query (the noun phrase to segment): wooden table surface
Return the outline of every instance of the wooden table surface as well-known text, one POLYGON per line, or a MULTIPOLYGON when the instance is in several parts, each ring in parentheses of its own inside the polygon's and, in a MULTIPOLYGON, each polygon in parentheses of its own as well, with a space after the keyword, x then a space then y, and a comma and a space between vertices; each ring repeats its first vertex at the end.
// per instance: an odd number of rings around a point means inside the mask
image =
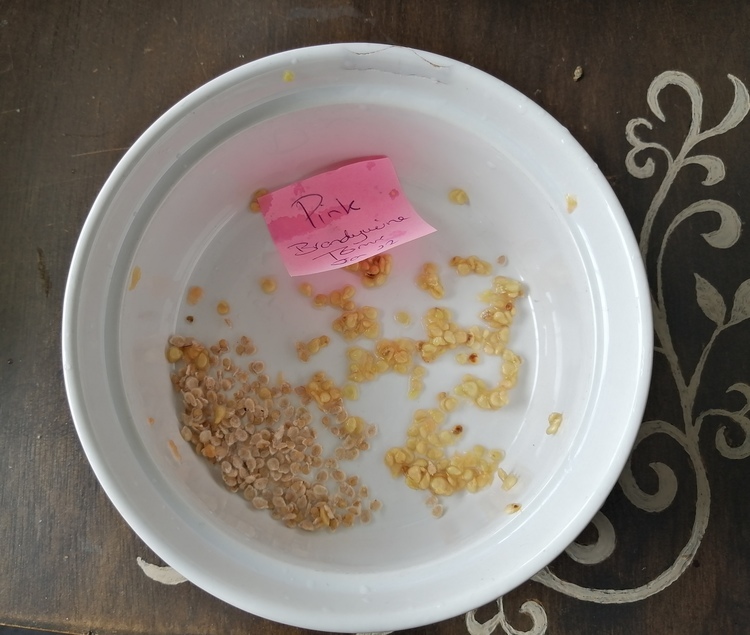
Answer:
POLYGON ((592 548, 573 547, 532 580, 477 612, 410 631, 436 635, 496 633, 741 634, 750 630, 750 418, 750 236, 745 223, 750 217, 750 119, 748 113, 750 5, 741 0, 638 2, 521 2, 478 0, 375 0, 163 1, 0 0, 0 339, 0 623, 70 633, 139 633, 155 635, 295 634, 304 631, 257 618, 225 604, 188 583, 168 587, 145 575, 135 559, 162 564, 121 519, 99 486, 78 442, 67 404, 61 369, 61 308, 68 267, 81 228, 97 192, 122 155, 146 127, 175 102, 205 82, 237 66, 285 49, 332 42, 369 41, 407 46, 443 54, 483 69, 533 99, 571 131, 607 176, 643 246, 654 300, 656 343, 652 388, 638 446, 622 478, 590 529, 579 540, 592 548))

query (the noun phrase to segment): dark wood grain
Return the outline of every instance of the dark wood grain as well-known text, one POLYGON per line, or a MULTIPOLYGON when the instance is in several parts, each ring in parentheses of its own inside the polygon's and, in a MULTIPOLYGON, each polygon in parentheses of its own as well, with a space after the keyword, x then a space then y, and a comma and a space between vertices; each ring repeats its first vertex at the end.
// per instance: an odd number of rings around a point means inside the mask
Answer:
MULTIPOLYGON (((67 405, 60 362, 61 307, 68 266, 81 226, 101 185, 126 149, 150 123, 176 101, 210 79, 241 64, 280 50, 330 42, 374 41, 434 51, 476 65, 526 94, 568 127, 608 177, 637 232, 659 182, 633 178, 625 167, 627 121, 650 113, 644 96, 653 78, 667 69, 691 74, 704 91, 706 123, 716 124, 728 109, 733 95, 728 73, 750 82, 749 5, 741 0, 713 2, 538 2, 421 0, 213 1, 90 1, 0 0, 0 456, 0 623, 78 633, 133 633, 174 635, 291 634, 302 630, 267 622, 226 605, 188 584, 168 588, 147 579, 136 566, 136 556, 159 562, 116 513, 98 485, 78 443, 67 405), (578 82, 572 76, 579 64, 585 73, 578 82)), ((531 622, 517 611, 525 600, 536 599, 546 608, 550 633, 746 634, 750 621, 750 521, 748 517, 748 460, 727 460, 716 451, 714 436, 721 422, 708 420, 701 435, 701 452, 711 485, 711 518, 698 553, 687 572, 668 589, 643 601, 616 606, 575 600, 530 581, 506 597, 506 611, 516 628, 529 628, 531 622)), ((676 501, 664 513, 650 514, 633 507, 617 488, 603 509, 617 527, 618 547, 606 564, 591 568, 561 557, 551 569, 583 586, 621 589, 646 583, 673 562, 689 535, 695 512, 695 475, 684 452, 666 438, 652 438, 637 451, 633 467, 645 490, 657 487, 649 462, 665 462, 680 476, 676 501)), ((695 365, 710 334, 709 322, 695 306, 695 272, 712 281, 729 304, 738 285, 750 276, 748 232, 726 253, 708 248, 699 235, 717 228, 710 218, 694 218, 676 234, 664 267, 675 345, 687 369, 695 365)), ((746 221, 750 216, 750 123, 744 121, 732 135, 710 140, 704 150, 722 157, 728 177, 705 193, 700 168, 682 173, 666 204, 677 210, 706 195, 732 205, 746 221)), ((696 407, 738 408, 742 404, 724 391, 734 382, 750 382, 750 327, 746 322, 722 336, 707 364, 696 407)), ((657 354, 647 417, 679 422, 679 401, 669 369, 657 354)), ((670 125, 655 128, 661 141, 679 144, 691 114, 687 97, 675 89, 662 94, 670 125)), ((463 616, 409 632, 442 635, 466 632, 463 616)), ((495 614, 495 606, 477 612, 480 621, 495 614)), ((734 444, 742 441, 741 431, 733 430, 734 444)))

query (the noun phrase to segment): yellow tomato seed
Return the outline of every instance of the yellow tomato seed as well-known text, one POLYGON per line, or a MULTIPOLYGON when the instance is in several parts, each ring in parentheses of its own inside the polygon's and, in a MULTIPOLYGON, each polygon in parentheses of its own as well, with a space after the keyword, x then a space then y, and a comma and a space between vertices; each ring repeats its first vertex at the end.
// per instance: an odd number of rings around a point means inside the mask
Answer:
POLYGON ((458 188, 454 188, 449 192, 448 197, 451 203, 458 205, 467 205, 469 202, 469 198, 467 193, 462 189, 458 188))

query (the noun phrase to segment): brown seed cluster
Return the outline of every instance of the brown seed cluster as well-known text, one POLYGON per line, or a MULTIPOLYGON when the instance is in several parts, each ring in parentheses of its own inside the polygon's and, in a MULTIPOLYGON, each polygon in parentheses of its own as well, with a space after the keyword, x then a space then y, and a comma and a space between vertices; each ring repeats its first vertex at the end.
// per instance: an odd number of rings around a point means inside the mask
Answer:
MULTIPOLYGON (((480 299, 489 306, 479 314, 486 326, 475 325, 465 328, 455 323, 449 310, 440 306, 428 310, 422 318, 427 338, 418 342, 412 350, 426 363, 432 363, 449 350, 460 349, 456 359, 463 364, 477 364, 480 353, 501 358, 498 383, 489 383, 472 375, 465 375, 452 392, 442 392, 437 395, 439 407, 415 412, 404 446, 390 448, 384 460, 394 476, 403 477, 410 488, 430 490, 432 497, 445 496, 461 491, 475 492, 488 486, 497 474, 501 474, 504 489, 510 489, 518 479, 498 469, 503 456, 502 451, 476 446, 471 451, 447 454, 446 448, 456 443, 465 428, 460 424, 449 426, 446 416, 456 410, 461 400, 484 410, 496 410, 508 404, 508 392, 516 383, 521 359, 507 347, 511 325, 515 316, 515 302, 522 294, 520 283, 503 277, 495 277, 491 288, 480 295, 480 299)), ((412 364, 409 396, 414 398, 421 393, 424 368, 412 364)), ((375 354, 357 348, 358 358, 365 359, 370 366, 391 370, 375 346, 375 354)), ((471 257, 470 261, 482 274, 490 264, 471 257)), ((432 507, 436 518, 443 514, 443 508, 437 501, 432 507)))
POLYGON ((498 450, 491 450, 479 445, 465 452, 454 452, 451 456, 446 456, 446 448, 455 445, 463 432, 463 426, 444 427, 445 413, 442 409, 417 409, 407 433, 407 440, 405 446, 392 448, 386 454, 385 461, 393 476, 403 476, 407 485, 413 489, 428 490, 436 496, 448 496, 460 491, 476 492, 486 487, 492 482, 504 453, 498 450))
POLYGON ((331 291, 328 297, 328 301, 329 305, 335 308, 339 308, 346 311, 354 310, 356 306, 353 300, 356 291, 354 287, 350 285, 345 285, 342 289, 331 291))
POLYGON ((298 288, 299 292, 306 297, 312 298, 312 303, 315 308, 321 308, 329 306, 341 310, 340 315, 332 322, 332 329, 341 335, 345 340, 350 341, 363 337, 370 339, 376 339, 380 333, 380 324, 378 310, 371 306, 357 306, 353 299, 357 290, 351 285, 346 285, 340 289, 336 289, 327 294, 321 293, 316 293, 310 283, 302 283, 298 288))
POLYGON ((489 275, 492 271, 492 265, 489 263, 473 255, 466 258, 458 256, 453 257, 450 261, 450 266, 454 268, 459 275, 465 276, 473 273, 480 275, 489 275))
MULTIPOLYGON (((316 293, 311 284, 304 281, 297 289, 316 308, 330 307, 339 311, 331 328, 349 342, 361 338, 374 340, 370 348, 359 346, 347 349, 349 385, 339 386, 324 372, 315 372, 307 383, 294 388, 280 376, 274 383, 264 371, 264 363, 255 359, 244 368, 230 357, 225 339, 208 348, 191 338, 171 337, 165 356, 176 368, 171 380, 183 398, 182 435, 205 458, 220 465, 225 484, 234 491, 241 491, 256 509, 268 509, 275 518, 290 526, 308 530, 367 522, 380 506, 379 500, 366 504, 368 489, 340 468, 340 462, 353 460, 370 448, 370 439, 378 429, 347 410, 346 402, 359 398, 357 386, 389 371, 409 377, 408 397, 415 400, 424 391, 425 366, 451 350, 460 364, 478 364, 481 354, 501 358, 497 383, 466 374, 454 389, 437 394, 437 407, 415 411, 403 445, 389 449, 384 460, 394 476, 403 477, 409 487, 429 492, 428 504, 436 518, 445 511, 439 497, 463 491, 475 492, 488 486, 498 474, 505 489, 510 489, 518 478, 499 469, 503 451, 476 446, 466 451, 449 450, 462 436, 465 426, 447 421, 463 401, 485 410, 497 410, 508 403, 508 391, 515 385, 521 359, 506 347, 516 311, 515 302, 523 293, 518 281, 496 276, 490 288, 479 295, 486 308, 478 315, 483 323, 465 327, 456 323, 447 307, 432 307, 422 316, 425 338, 378 339, 381 331, 378 309, 354 303, 355 289, 351 284, 327 293, 316 293), (337 445, 328 457, 317 440, 316 425, 335 437, 337 445)), ((365 287, 382 286, 391 271, 391 256, 385 254, 348 267, 360 276, 365 287)), ((437 265, 426 262, 417 279, 418 286, 437 299, 445 296, 437 265)), ((449 263, 459 275, 489 275, 493 266, 476 256, 455 257, 449 263)), ((299 360, 307 361, 331 342, 326 334, 295 345, 299 360)), ((256 347, 244 336, 233 349, 237 356, 253 355, 256 347)), ((260 282, 263 292, 273 293, 276 283, 268 277, 260 282)), ((394 316, 399 324, 407 325, 412 317, 401 311, 394 316)), ((229 304, 223 301, 216 308, 221 315, 229 313, 229 304)), ((555 427, 551 416, 548 432, 555 427)))
POLYGON ((474 341, 470 334, 453 322, 450 310, 446 308, 435 307, 428 310, 425 314, 423 320, 427 338, 418 344, 418 349, 423 361, 429 363, 433 362, 441 355, 447 351, 463 345, 471 346, 474 341))
MULTIPOLYGON (((453 322, 450 310, 442 307, 434 307, 426 312, 423 321, 428 338, 419 342, 418 347, 422 360, 429 363, 434 361, 446 351, 462 346, 491 355, 500 356, 504 354, 510 335, 510 327, 516 312, 515 301, 522 296, 522 286, 516 281, 502 276, 494 277, 492 287, 480 294, 480 300, 489 306, 479 314, 486 327, 475 325, 465 329, 453 322)), ((491 273, 491 264, 470 255, 461 262, 471 262, 476 271, 491 273)), ((458 358, 459 363, 478 363, 478 357, 469 353, 464 357, 458 358)), ((429 279, 425 278, 420 284, 420 288, 431 289, 429 279)), ((428 263, 422 271, 430 275, 436 272, 428 263)), ((442 296, 442 284, 438 296, 442 296)))
POLYGON ((441 281, 437 267, 434 263, 429 262, 424 264, 417 277, 416 281, 419 288, 429 293, 434 299, 441 299, 444 295, 444 288, 441 281))
POLYGON ((386 372, 393 371, 403 375, 410 373, 414 366, 414 355, 417 345, 415 340, 408 338, 400 338, 395 340, 381 339, 376 342, 374 352, 360 347, 352 347, 347 350, 347 355, 349 362, 349 380, 359 383, 375 380, 378 375, 386 372))
MULTIPOLYGON (((175 365, 170 380, 182 400, 181 437, 194 446, 196 452, 218 467, 226 487, 241 494, 256 509, 264 509, 285 525, 311 531, 370 522, 373 511, 380 508, 379 501, 369 499, 369 492, 356 475, 348 474, 341 466, 342 461, 351 460, 369 447, 368 439, 376 434, 377 429, 346 411, 341 391, 325 377, 314 376, 312 381, 295 389, 280 376, 275 382, 264 372, 265 364, 255 359, 244 365, 236 363, 225 339, 209 347, 193 339, 175 335, 169 339, 166 358, 175 365), (338 439, 334 455, 326 457, 316 431, 316 417, 325 411, 321 424, 338 439), (313 401, 319 405, 315 412, 305 406, 313 401)), ((256 353, 250 338, 242 337, 233 351, 239 357, 256 353)))
POLYGON ((316 294, 313 299, 313 304, 316 308, 320 308, 326 306, 328 306, 329 302, 329 297, 325 294, 316 294))
MULTIPOLYGON (((360 383, 374 380, 382 373, 393 371, 402 374, 410 374, 409 398, 416 398, 422 392, 424 372, 415 362, 417 354, 424 363, 432 363, 447 351, 461 349, 456 358, 459 363, 473 365, 480 362, 480 353, 501 358, 500 379, 496 385, 489 386, 483 380, 467 374, 455 389, 456 395, 468 399, 482 409, 496 410, 507 404, 509 391, 516 383, 521 359, 507 347, 510 335, 510 328, 516 313, 515 302, 522 294, 522 286, 516 281, 500 276, 493 278, 492 287, 480 294, 480 299, 489 306, 479 314, 486 326, 475 325, 465 328, 454 322, 450 310, 442 307, 429 308, 423 317, 426 339, 417 341, 406 337, 395 340, 382 339, 377 341, 373 351, 360 347, 352 347, 347 352, 349 363, 349 380, 360 383)), ((362 335, 362 330, 370 325, 360 322, 362 308, 355 312, 344 312, 334 323, 334 328, 350 340, 362 335)), ((467 261, 489 264, 471 255, 467 261)), ((366 331, 366 337, 374 337, 366 331)))
POLYGON ((307 342, 297 341, 296 346, 297 356, 301 361, 306 362, 310 359, 310 357, 316 354, 330 343, 330 337, 323 335, 314 338, 307 342))
POLYGON ((480 408, 486 410, 497 410, 508 404, 508 392, 517 382, 518 370, 521 364, 521 358, 507 348, 502 354, 503 360, 501 367, 501 377, 499 382, 493 386, 488 386, 485 381, 472 375, 465 375, 460 383, 454 390, 455 394, 471 401, 480 408))
POLYGON ((352 381, 359 383, 371 381, 381 374, 388 370, 388 363, 384 360, 378 359, 376 355, 369 350, 359 347, 352 347, 347 350, 347 355, 349 362, 348 378, 352 381))
MULTIPOLYGON (((410 486, 416 486, 416 474, 420 475, 420 488, 438 477, 430 488, 434 494, 447 494, 462 490, 475 491, 487 486, 492 480, 501 454, 495 449, 488 458, 474 452, 454 454, 450 459, 443 456, 446 442, 455 442, 458 425, 447 431, 433 429, 442 423, 445 414, 456 409, 459 399, 467 400, 482 410, 497 410, 507 404, 509 390, 516 384, 521 359, 506 347, 515 313, 515 302, 522 294, 522 287, 517 281, 501 276, 493 279, 491 288, 481 294, 479 299, 488 306, 479 314, 486 326, 475 325, 465 328, 454 322, 448 308, 433 307, 422 317, 427 339, 416 341, 409 338, 377 340, 372 351, 358 346, 348 349, 349 380, 359 383, 371 381, 387 371, 409 375, 409 397, 415 399, 423 392, 425 368, 415 363, 418 354, 423 362, 432 363, 448 350, 465 349, 457 354, 458 363, 478 364, 481 353, 502 358, 498 383, 491 385, 474 375, 465 375, 450 395, 447 391, 438 395, 440 410, 431 411, 434 416, 424 418, 424 411, 418 411, 410 429, 412 436, 419 430, 424 436, 421 442, 409 437, 405 446, 392 448, 386 456, 386 462, 395 475, 405 475, 410 486), (465 468, 461 474, 456 473, 457 468, 465 468)), ((359 312, 344 312, 334 324, 334 329, 342 333, 346 339, 353 339, 361 334, 363 313, 359 312)), ((489 263, 475 256, 453 258, 450 263, 461 276, 473 273, 488 275, 492 268, 489 263)), ((443 288, 434 263, 426 263, 417 284, 435 297, 443 297, 443 288)))
POLYGON ((376 435, 377 427, 373 424, 368 424, 363 418, 347 413, 344 400, 352 391, 351 386, 338 387, 332 379, 324 371, 318 371, 306 385, 296 389, 304 405, 314 401, 319 409, 324 415, 321 423, 336 437, 341 440, 341 445, 335 449, 334 455, 337 460, 353 460, 358 458, 360 452, 368 450, 370 446, 368 440, 376 435))
POLYGON ((337 319, 335 319, 332 325, 333 330, 341 334, 346 341, 351 341, 361 336, 369 339, 373 339, 377 338, 380 332, 380 324, 378 318, 378 312, 376 308, 369 306, 365 306, 343 311, 337 319))
POLYGON ((346 351, 349 362, 349 380, 359 383, 376 380, 378 376, 391 371, 404 375, 411 373, 412 377, 416 376, 420 377, 424 376, 424 369, 418 372, 414 364, 414 359, 417 346, 417 341, 407 338, 402 338, 394 340, 382 339, 376 342, 374 352, 354 345, 346 351))
POLYGON ((383 285, 387 281, 392 269, 392 256, 388 254, 374 256, 345 267, 346 270, 356 273, 360 278, 364 287, 378 287, 383 285))
POLYGON ((409 384, 408 395, 409 399, 416 400, 422 393, 424 389, 424 377, 426 374, 426 369, 422 366, 415 366, 412 371, 409 378, 409 384))
POLYGON ((413 340, 409 338, 400 338, 395 340, 383 339, 376 342, 375 349, 376 355, 388 364, 388 368, 400 374, 406 374, 410 372, 414 364, 413 360, 417 347, 417 343, 413 340))
POLYGON ((298 291, 304 296, 312 299, 312 303, 315 308, 321 308, 326 306, 330 306, 348 311, 354 310, 357 307, 353 300, 356 290, 352 285, 346 285, 342 288, 331 291, 329 294, 319 293, 316 294, 311 284, 306 282, 298 285, 298 291))
POLYGON ((515 315, 515 301, 522 296, 522 288, 519 282, 499 275, 493 281, 492 289, 485 291, 480 295, 480 299, 490 306, 480 316, 489 326, 501 330, 505 327, 509 327, 515 315))

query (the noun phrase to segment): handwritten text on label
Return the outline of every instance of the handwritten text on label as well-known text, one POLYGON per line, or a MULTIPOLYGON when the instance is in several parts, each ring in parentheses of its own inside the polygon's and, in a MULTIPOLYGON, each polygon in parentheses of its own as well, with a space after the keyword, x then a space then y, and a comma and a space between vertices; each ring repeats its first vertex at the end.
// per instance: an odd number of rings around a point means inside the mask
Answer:
POLYGON ((365 259, 388 249, 436 231, 418 215, 405 196, 391 162, 387 157, 355 161, 340 168, 300 181, 261 197, 258 201, 272 238, 290 275, 295 276, 331 270, 365 259))

